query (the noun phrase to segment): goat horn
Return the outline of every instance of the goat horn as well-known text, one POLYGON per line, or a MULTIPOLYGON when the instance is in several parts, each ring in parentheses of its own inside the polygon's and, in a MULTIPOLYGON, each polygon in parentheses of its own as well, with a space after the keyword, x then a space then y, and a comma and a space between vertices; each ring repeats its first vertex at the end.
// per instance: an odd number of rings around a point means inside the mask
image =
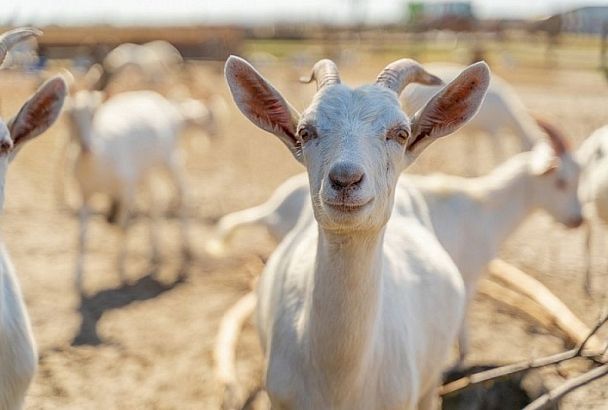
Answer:
POLYGON ((317 62, 313 67, 310 77, 301 77, 300 81, 304 83, 309 83, 316 79, 317 86, 317 90, 329 85, 340 84, 340 80, 338 70, 336 64, 332 61, 328 59, 322 59, 317 62))
POLYGON ((539 116, 533 113, 533 117, 539 127, 546 133, 549 138, 550 143, 557 156, 560 156, 569 150, 569 147, 566 139, 563 133, 546 119, 539 116))
POLYGON ((414 82, 429 85, 442 85, 443 81, 438 77, 433 75, 428 72, 417 62, 411 59, 400 59, 386 66, 378 76, 376 80, 376 84, 391 89, 399 95, 409 83, 414 82))
POLYGON ((1 35, 0 36, 0 65, 3 62, 9 49, 19 42, 31 37, 39 36, 43 33, 39 30, 34 28, 19 28, 11 30, 1 35))

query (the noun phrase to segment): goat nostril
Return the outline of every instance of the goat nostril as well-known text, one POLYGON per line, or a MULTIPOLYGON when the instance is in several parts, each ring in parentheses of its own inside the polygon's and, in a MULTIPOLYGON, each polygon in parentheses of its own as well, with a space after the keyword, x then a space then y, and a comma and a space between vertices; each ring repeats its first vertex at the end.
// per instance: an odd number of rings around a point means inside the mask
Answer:
POLYGON ((332 167, 329 174, 329 178, 333 188, 337 190, 358 185, 364 180, 364 173, 362 169, 354 164, 341 163, 332 167))
POLYGON ((12 143, 9 141, 1 141, 0 144, 0 150, 4 152, 5 152, 11 149, 12 147, 12 143))
POLYGON ((567 222, 569 223, 565 224, 570 228, 577 228, 581 226, 583 224, 584 220, 582 217, 577 217, 579 218, 574 218, 567 222))

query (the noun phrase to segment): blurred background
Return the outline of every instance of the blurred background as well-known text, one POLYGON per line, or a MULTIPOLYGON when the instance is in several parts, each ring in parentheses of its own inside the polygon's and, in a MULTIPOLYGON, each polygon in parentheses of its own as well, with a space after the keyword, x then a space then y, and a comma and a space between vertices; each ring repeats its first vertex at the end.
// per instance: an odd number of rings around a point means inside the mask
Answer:
MULTIPOLYGON (((153 90, 173 102, 197 101, 206 109, 178 140, 185 181, 185 201, 193 258, 185 265, 179 255, 179 226, 171 183, 160 175, 153 184, 161 205, 161 264, 150 268, 146 227, 150 207, 139 194, 129 230, 126 282, 119 277, 115 262, 121 243, 116 227, 105 222, 112 202, 102 196, 94 198, 84 269, 84 296, 73 289, 78 245, 78 211, 81 199, 73 171, 78 152, 73 118, 66 114, 45 135, 24 149, 9 171, 2 231, 19 276, 39 348, 40 368, 27 398, 26 409, 154 409, 219 408, 223 393, 213 378, 211 350, 220 317, 229 306, 250 288, 275 245, 263 229, 250 228, 234 236, 229 255, 219 258, 204 251, 220 216, 264 202, 282 181, 304 170, 278 140, 251 125, 233 105, 223 78, 223 62, 232 53, 246 58, 299 110, 305 109, 316 87, 297 83, 320 57, 336 61, 343 81, 352 86, 372 82, 386 64, 406 56, 427 63, 469 64, 484 59, 528 109, 551 118, 575 149, 594 130, 608 122, 608 1, 549 0, 404 1, 400 0, 213 1, 199 0, 146 1, 132 0, 20 0, 1 5, 0 32, 24 24, 40 28, 45 34, 11 49, 0 76, 0 114, 9 119, 43 80, 58 72, 71 80, 71 102, 79 90, 102 90, 104 101, 131 90, 153 90)), ((543 282, 589 326, 595 322, 605 299, 608 259, 605 227, 597 229, 591 262, 595 288, 590 296, 581 288, 585 270, 584 232, 556 225, 546 213, 536 213, 503 245, 500 256, 543 282)), ((490 298, 478 295, 471 310, 471 363, 502 363, 562 351, 565 339, 490 298)), ((473 176, 485 174, 522 149, 521 138, 510 129, 497 129, 493 136, 479 131, 463 132, 434 144, 408 172, 473 176)), ((237 370, 244 387, 253 389, 262 379, 262 357, 254 326, 248 322, 240 339, 237 370)), ((602 380, 565 398, 563 409, 608 409, 608 382, 602 380)), ((574 367, 546 373, 548 385, 560 384, 574 367)))
POLYGON ((430 1, 358 0, 308 1, 291 4, 269 0, 247 4, 234 0, 218 2, 205 2, 186 0, 173 2, 147 1, 144 6, 136 0, 107 1, 97 5, 92 2, 28 0, 11 4, 3 11, 1 23, 5 26, 31 25, 44 28, 46 32, 29 58, 8 65, 24 64, 30 69, 45 67, 49 61, 68 59, 78 66, 101 61, 111 49, 125 42, 140 43, 161 39, 168 41, 176 47, 185 59, 197 61, 221 61, 231 53, 252 54, 302 64, 321 55, 348 59, 353 64, 367 53, 389 58, 395 55, 407 54, 430 60, 454 60, 463 62, 481 57, 508 67, 536 67, 554 64, 570 68, 594 68, 606 66, 604 48, 596 46, 606 36, 606 1, 564 0, 430 1))

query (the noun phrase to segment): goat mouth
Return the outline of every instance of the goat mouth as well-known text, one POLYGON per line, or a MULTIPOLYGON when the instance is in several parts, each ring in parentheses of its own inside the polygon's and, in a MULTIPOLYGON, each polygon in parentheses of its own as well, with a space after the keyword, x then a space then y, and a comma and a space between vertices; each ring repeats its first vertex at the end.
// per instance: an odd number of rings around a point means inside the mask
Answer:
POLYGON ((324 201, 324 204, 331 208, 331 209, 339 211, 345 213, 352 213, 357 212, 365 207, 373 201, 370 199, 362 202, 353 202, 343 201, 339 202, 335 201, 324 201))
POLYGON ((565 224, 565 226, 569 229, 574 229, 578 228, 582 225, 584 221, 581 219, 582 220, 570 221, 565 224))

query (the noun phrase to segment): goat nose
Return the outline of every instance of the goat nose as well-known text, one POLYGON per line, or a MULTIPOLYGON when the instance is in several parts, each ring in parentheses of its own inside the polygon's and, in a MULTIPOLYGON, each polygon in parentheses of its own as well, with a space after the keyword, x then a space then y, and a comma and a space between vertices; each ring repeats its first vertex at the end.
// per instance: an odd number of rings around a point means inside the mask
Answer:
POLYGON ((329 173, 329 177, 331 184, 334 189, 338 190, 359 185, 363 180, 364 176, 364 172, 362 168, 355 164, 344 162, 333 165, 329 173))
POLYGON ((0 152, 6 152, 10 150, 13 146, 12 141, 8 140, 2 140, 4 141, 0 141, 0 152))
POLYGON ((581 226, 584 221, 582 217, 577 217, 573 219, 572 219, 568 225, 571 228, 577 228, 581 226))

